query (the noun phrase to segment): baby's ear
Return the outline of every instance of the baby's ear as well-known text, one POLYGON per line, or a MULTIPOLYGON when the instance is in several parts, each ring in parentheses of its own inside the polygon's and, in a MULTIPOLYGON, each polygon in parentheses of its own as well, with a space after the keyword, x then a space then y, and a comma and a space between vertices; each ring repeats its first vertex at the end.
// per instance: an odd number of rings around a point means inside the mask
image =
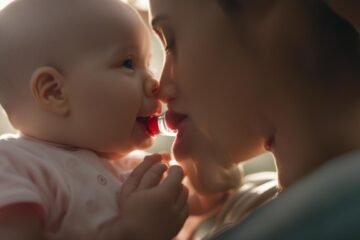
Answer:
POLYGON ((70 111, 68 97, 65 90, 64 81, 64 76, 56 69, 52 67, 44 66, 36 69, 32 75, 30 85, 31 83, 31 91, 34 98, 39 105, 43 108, 56 114, 64 116, 68 115, 70 111))

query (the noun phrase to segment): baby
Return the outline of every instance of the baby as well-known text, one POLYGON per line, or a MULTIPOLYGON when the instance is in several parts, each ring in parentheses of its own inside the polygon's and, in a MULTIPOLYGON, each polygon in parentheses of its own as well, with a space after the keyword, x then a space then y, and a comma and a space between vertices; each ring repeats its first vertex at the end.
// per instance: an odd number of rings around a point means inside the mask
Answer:
POLYGON ((152 139, 146 130, 145 119, 159 112, 160 105, 156 97, 158 87, 148 70, 150 58, 150 35, 145 25, 135 11, 119 0, 15 0, 0 12, 0 102, 7 114, 12 125, 22 133, 18 136, 7 136, 0 139, 0 239, 107 239, 170 239, 175 236, 188 216, 187 191, 182 184, 183 173, 180 167, 168 167, 161 163, 163 157, 159 155, 149 156, 129 175, 136 162, 140 162, 142 158, 127 154, 136 149, 143 149, 151 145, 152 139))

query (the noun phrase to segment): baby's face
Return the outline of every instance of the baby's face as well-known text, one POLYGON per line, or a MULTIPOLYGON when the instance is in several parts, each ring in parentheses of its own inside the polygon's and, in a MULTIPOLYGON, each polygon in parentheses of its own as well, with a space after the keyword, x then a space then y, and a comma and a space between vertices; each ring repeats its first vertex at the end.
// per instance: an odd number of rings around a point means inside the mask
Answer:
POLYGON ((105 21, 107 24, 98 29, 94 29, 93 39, 84 39, 84 41, 94 41, 94 47, 90 49, 73 64, 68 69, 66 76, 67 91, 71 106, 70 117, 76 127, 74 134, 75 144, 81 147, 92 149, 107 156, 118 157, 136 148, 142 148, 149 147, 153 139, 147 134, 143 118, 153 115, 159 110, 159 104, 154 95, 157 86, 148 69, 151 53, 149 32, 139 16, 126 6, 114 6, 119 8, 118 15, 110 16, 112 21, 105 21))
MULTIPOLYGON (((159 109, 160 105, 154 93, 157 88, 157 83, 152 77, 148 68, 151 55, 149 32, 141 18, 133 9, 117 0, 95 1, 77 0, 69 3, 78 4, 87 4, 82 8, 76 9, 77 13, 73 19, 71 27, 65 24, 67 30, 62 39, 57 39, 57 48, 62 50, 64 54, 58 54, 54 66, 63 77, 63 87, 69 106, 68 114, 63 119, 58 127, 64 129, 63 133, 58 134, 58 139, 63 139, 61 143, 93 150, 107 157, 119 157, 136 148, 145 148, 152 144, 152 139, 146 131, 142 118, 154 115, 159 109)), ((39 137, 47 139, 47 135, 39 137)), ((65 23, 70 20, 62 19, 65 23)), ((57 26, 65 25, 60 22, 57 26)), ((54 123, 49 121, 49 125, 54 123)))
POLYGON ((8 56, 5 61, 0 62, 1 72, 0 79, 8 79, 11 83, 12 97, 8 100, 6 109, 13 124, 23 133, 40 139, 92 150, 110 157, 121 157, 136 148, 146 148, 152 143, 152 139, 147 133, 143 118, 153 115, 159 110, 160 105, 156 97, 157 85, 148 70, 151 55, 149 31, 139 15, 130 7, 119 0, 61 0, 57 1, 29 0, 16 0, 0 13, 0 31, 2 38, 0 42, 0 56, 8 56))

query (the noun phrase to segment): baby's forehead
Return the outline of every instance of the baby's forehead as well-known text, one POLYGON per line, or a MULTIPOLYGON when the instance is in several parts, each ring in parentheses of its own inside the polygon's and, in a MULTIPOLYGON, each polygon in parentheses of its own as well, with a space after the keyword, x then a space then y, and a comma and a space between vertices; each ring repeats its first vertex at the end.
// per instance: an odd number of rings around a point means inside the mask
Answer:
POLYGON ((51 66, 65 72, 75 64, 94 53, 108 56, 112 55, 113 49, 123 42, 132 39, 140 41, 139 34, 146 32, 144 23, 133 9, 119 0, 16 0, 0 11, 0 86, 13 85, 28 86, 28 80, 35 70, 42 66, 51 66), (11 79, 21 79, 21 81, 15 81, 11 79))
POLYGON ((10 49, 29 55, 36 56, 42 59, 49 59, 51 54, 53 59, 66 53, 80 51, 86 48, 94 48, 95 45, 107 44, 113 41, 125 41, 127 37, 144 30, 144 24, 138 14, 131 7, 119 0, 15 0, 0 12, 0 34, 3 38, 3 44, 0 43, 0 53, 9 53, 10 49))
POLYGON ((128 26, 129 24, 139 22, 139 17, 133 8, 119 0, 13 0, 8 6, 1 10, 0 15, 2 22, 18 27, 21 25, 29 26, 34 25, 41 25, 50 24, 53 30, 62 30, 71 29, 76 30, 75 27, 80 26, 84 27, 80 30, 87 30, 91 29, 96 30, 96 26, 100 26, 100 24, 107 24, 109 28, 113 24, 117 23, 119 28, 128 26))

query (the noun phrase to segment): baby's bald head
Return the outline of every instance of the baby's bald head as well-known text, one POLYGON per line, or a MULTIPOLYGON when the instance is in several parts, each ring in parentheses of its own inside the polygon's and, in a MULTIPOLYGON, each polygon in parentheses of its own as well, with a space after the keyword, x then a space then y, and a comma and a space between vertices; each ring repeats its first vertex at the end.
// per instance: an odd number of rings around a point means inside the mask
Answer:
POLYGON ((6 107, 12 105, 14 93, 19 97, 29 91, 29 81, 34 70, 41 66, 52 66, 66 74, 66 68, 89 50, 106 43, 112 39, 112 31, 116 34, 121 33, 121 26, 113 22, 121 23, 121 19, 125 19, 123 23, 125 28, 128 21, 137 16, 131 8, 119 0, 15 0, 0 12, 0 34, 1 38, 0 45, 0 101, 6 107))
POLYGON ((66 75, 67 71, 73 63, 86 56, 89 52, 108 44, 122 34, 127 34, 129 30, 129 22, 138 23, 139 19, 134 10, 119 0, 15 0, 6 7, 0 11, 0 102, 10 116, 23 109, 29 109, 29 104, 35 104, 30 89, 30 80, 35 70, 43 66, 50 66, 56 69, 62 74, 66 75))

